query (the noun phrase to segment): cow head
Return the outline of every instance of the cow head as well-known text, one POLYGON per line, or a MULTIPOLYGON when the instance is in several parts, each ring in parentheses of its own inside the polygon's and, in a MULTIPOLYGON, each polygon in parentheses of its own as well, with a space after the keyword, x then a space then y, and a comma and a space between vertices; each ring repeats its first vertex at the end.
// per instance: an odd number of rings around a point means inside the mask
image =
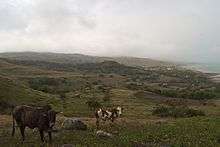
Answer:
POLYGON ((56 114, 59 113, 53 110, 50 110, 47 112, 48 114, 49 128, 51 128, 55 125, 56 119, 56 114))
POLYGON ((120 115, 121 117, 122 113, 123 108, 118 106, 116 109, 118 113, 119 117, 120 115))

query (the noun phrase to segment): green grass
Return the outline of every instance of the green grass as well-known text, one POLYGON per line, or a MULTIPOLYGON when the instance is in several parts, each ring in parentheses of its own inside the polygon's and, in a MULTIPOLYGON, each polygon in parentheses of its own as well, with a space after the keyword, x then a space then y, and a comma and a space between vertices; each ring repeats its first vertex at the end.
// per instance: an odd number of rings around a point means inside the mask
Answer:
MULTIPOLYGON (((151 115, 157 104, 168 105, 164 102, 170 98, 160 96, 156 96, 147 92, 142 95, 138 95, 136 89, 126 89, 126 82, 132 82, 132 77, 136 81, 143 82, 150 84, 157 84, 159 77, 154 80, 150 77, 146 79, 142 79, 149 74, 154 74, 158 72, 156 77, 160 74, 159 71, 141 75, 121 76, 114 73, 112 77, 107 74, 93 74, 89 73, 81 74, 74 72, 55 71, 47 70, 43 68, 23 66, 14 64, 9 65, 5 63, 0 68, 0 102, 2 110, 1 113, 11 113, 11 108, 3 106, 26 104, 40 105, 51 104, 54 109, 63 111, 65 117, 80 117, 88 126, 88 131, 67 131, 60 129, 61 119, 63 116, 59 116, 58 121, 58 132, 53 134, 54 141, 52 145, 46 144, 46 146, 59 146, 63 144, 75 144, 79 146, 120 146, 149 145, 154 146, 167 145, 179 147, 180 146, 186 147, 190 146, 194 147, 207 146, 220 146, 219 142, 220 138, 220 104, 218 99, 209 100, 205 106, 202 101, 188 100, 184 99, 184 103, 190 108, 201 110, 205 112, 206 117, 178 118, 163 118, 151 115), (101 125, 101 129, 116 135, 111 139, 100 139, 95 134, 96 130, 94 116, 94 110, 90 110, 86 102, 92 100, 99 102, 104 107, 122 106, 124 108, 122 118, 118 120, 112 125, 108 123, 101 125), (46 93, 41 88, 45 85, 53 90, 46 93), (104 101, 105 93, 105 88, 109 88, 108 99, 104 101), (30 87, 30 81, 34 81, 36 87, 32 89, 30 87), (64 101, 61 101, 59 93, 65 96, 64 101), (48 79, 52 79, 56 84, 49 84, 48 79), (35 82, 42 78, 47 82, 43 82, 35 82), (62 93, 57 92, 64 90, 62 93)), ((33 133, 29 128, 26 133, 27 139, 25 143, 21 144, 19 131, 17 130, 15 138, 11 138, 11 120, 5 120, 0 114, 0 146, 41 146, 38 132, 33 133)), ((171 73, 160 73, 168 77, 179 78, 184 82, 182 86, 188 83, 188 79, 182 79, 182 74, 191 74, 183 71, 179 73, 176 70, 171 73), (178 74, 176 77, 174 74, 178 74)), ((193 74, 191 77, 202 81, 205 79, 197 77, 193 74)), ((179 107, 179 105, 174 106, 179 107)))
MULTIPOLYGON (((179 146, 188 147, 193 147, 197 146, 200 147, 207 146, 214 147, 219 146, 220 128, 220 118, 196 117, 194 118, 182 119, 178 119, 172 123, 168 123, 152 124, 153 123, 144 124, 140 122, 133 123, 129 122, 120 122, 110 126, 108 123, 103 129, 109 132, 117 132, 119 133, 110 139, 102 139, 96 136, 95 133, 96 130, 93 124, 89 124, 89 129, 86 131, 69 131, 61 130, 58 132, 53 134, 53 146, 59 146, 63 144, 72 144, 80 146, 132 146, 135 144, 141 144, 157 146, 162 145, 167 145, 179 147, 179 146)), ((20 136, 17 131, 15 138, 10 138, 10 132, 11 130, 8 125, 7 129, 0 128, 0 146, 8 146, 17 144, 18 146, 22 146, 20 139, 20 136)), ((40 144, 39 134, 37 132, 33 133, 33 132, 29 130, 25 133, 27 134, 27 139, 23 146, 39 146, 40 144)))
POLYGON ((189 108, 185 106, 184 107, 178 106, 180 107, 172 106, 168 106, 170 107, 164 106, 158 106, 157 108, 153 110, 153 115, 159 116, 162 117, 172 117, 176 118, 183 117, 188 117, 201 116, 205 116, 205 113, 203 111, 190 108, 189 108))
POLYGON ((22 84, 17 81, 12 80, 14 79, 0 77, 0 97, 0 101, 2 105, 0 105, 0 109, 5 112, 11 112, 11 106, 21 105, 22 104, 37 105, 41 105, 50 104, 55 107, 58 108, 60 104, 59 99, 58 100, 55 96, 36 91, 22 84))

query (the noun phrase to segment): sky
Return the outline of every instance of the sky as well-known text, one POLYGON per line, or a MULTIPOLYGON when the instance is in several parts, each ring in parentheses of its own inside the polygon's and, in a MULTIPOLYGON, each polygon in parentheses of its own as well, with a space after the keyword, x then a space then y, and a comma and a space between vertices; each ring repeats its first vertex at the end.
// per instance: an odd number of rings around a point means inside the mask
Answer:
POLYGON ((220 63, 219 59, 220 55, 220 0, 0 0, 0 52, 29 51, 69 53, 80 53, 89 55, 108 56, 128 56, 152 58, 166 60, 190 62, 216 62, 220 63))

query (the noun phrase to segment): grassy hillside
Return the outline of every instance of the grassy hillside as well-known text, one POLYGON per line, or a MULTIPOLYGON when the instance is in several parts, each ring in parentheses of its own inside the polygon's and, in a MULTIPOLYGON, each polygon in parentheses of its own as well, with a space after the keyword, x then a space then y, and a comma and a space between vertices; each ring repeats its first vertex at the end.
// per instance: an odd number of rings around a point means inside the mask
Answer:
POLYGON ((29 88, 24 85, 20 84, 20 83, 9 78, 7 78, 0 76, 0 107, 1 113, 6 112, 10 112, 13 106, 24 104, 35 105, 45 105, 50 103, 51 104, 55 106, 56 103, 56 106, 59 100, 54 96, 37 91, 34 90, 29 88))
MULTIPOLYGON (((61 146, 64 144, 71 144, 76 146, 107 147, 123 146, 130 147, 148 147, 146 146, 155 147, 172 146, 177 147, 181 146, 188 147, 193 147, 197 146, 201 147, 206 146, 215 147, 219 146, 219 136, 220 130, 219 126, 220 120, 217 118, 198 117, 198 118, 183 119, 179 119, 171 123, 166 122, 158 123, 144 123, 140 120, 132 121, 123 120, 118 120, 116 124, 111 125, 107 124, 102 128, 109 132, 115 132, 114 137, 106 139, 97 137, 95 134, 94 120, 82 119, 90 128, 86 131, 72 131, 62 130, 56 133, 53 133, 53 137, 54 139, 52 144, 46 143, 45 142, 44 146, 61 146)), ((11 138, 8 134, 11 130, 9 124, 6 124, 4 129, 0 128, 0 132, 3 132, 0 135, 0 145, 4 147, 11 146, 23 146, 27 147, 32 146, 43 146, 39 139, 39 135, 37 132, 33 133, 30 129, 26 131, 28 141, 21 143, 20 138, 17 131, 15 138, 11 138)), ((6 118, 7 122, 11 119, 6 118)))
MULTIPOLYGON (((0 65, 0 146, 11 146, 16 144, 18 146, 40 146, 39 135, 27 129, 27 141, 21 144, 18 130, 14 139, 10 137, 11 125, 11 117, 7 115, 11 112, 11 107, 14 105, 24 104, 33 105, 43 105, 50 104, 57 110, 64 111, 58 117, 57 126, 58 132, 54 133, 54 146, 60 146, 63 144, 78 144, 78 146, 189 146, 219 146, 220 128, 219 124, 220 110, 220 85, 211 81, 206 74, 199 72, 177 68, 176 66, 158 66, 158 64, 152 64, 147 68, 143 65, 148 62, 140 63, 142 59, 130 59, 129 66, 121 63, 129 61, 126 57, 123 61, 110 61, 105 58, 80 55, 72 55, 43 53, 8 53, 6 54, 1 54, 0 65), (96 129, 94 115, 94 110, 98 107, 107 107, 121 106, 124 108, 122 117, 113 124, 108 122, 101 124, 101 129, 111 133, 115 136, 109 139, 100 138, 95 135, 96 129), (61 123, 67 117, 78 117, 89 126, 87 131, 66 131, 61 128, 61 123), (138 60, 139 66, 132 64, 134 60, 138 60)), ((52 146, 47 143, 46 146, 52 146)))

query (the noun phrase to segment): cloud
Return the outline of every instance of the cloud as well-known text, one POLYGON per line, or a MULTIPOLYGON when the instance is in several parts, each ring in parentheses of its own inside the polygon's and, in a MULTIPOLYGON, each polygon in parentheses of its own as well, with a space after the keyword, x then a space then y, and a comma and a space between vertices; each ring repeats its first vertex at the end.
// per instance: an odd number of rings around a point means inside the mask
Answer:
POLYGON ((174 0, 167 1, 161 0, 156 1, 150 0, 92 0, 36 0, 1 0, 0 5, 0 51, 21 51, 25 50, 40 51, 66 52, 71 53, 80 53, 96 55, 125 56, 135 56, 177 60, 209 62, 210 61, 218 61, 218 54, 220 54, 220 32, 219 28, 220 22, 219 18, 220 12, 219 7, 220 1, 216 0, 211 1, 205 0, 184 0, 186 1, 174 0))

